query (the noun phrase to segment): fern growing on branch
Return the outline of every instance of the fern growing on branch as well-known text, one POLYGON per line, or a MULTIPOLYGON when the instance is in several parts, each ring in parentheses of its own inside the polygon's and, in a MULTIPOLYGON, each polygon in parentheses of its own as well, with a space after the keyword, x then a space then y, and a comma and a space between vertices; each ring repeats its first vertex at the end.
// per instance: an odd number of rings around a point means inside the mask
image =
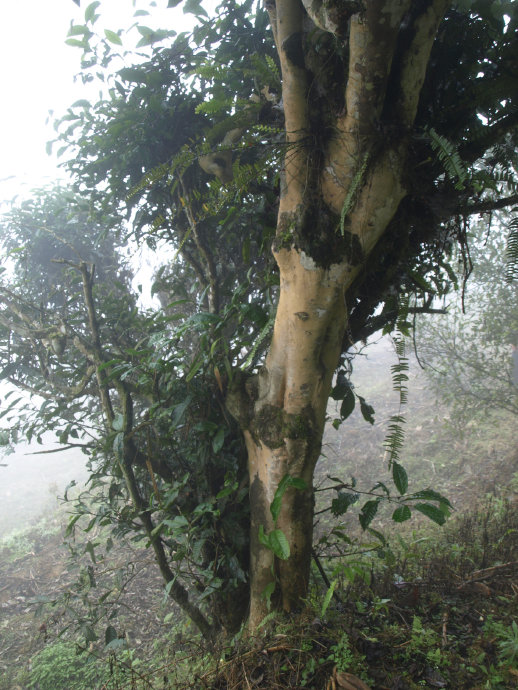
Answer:
POLYGON ((442 164, 446 173, 453 180, 457 180, 454 187, 458 190, 463 190, 465 187, 465 183, 468 178, 468 173, 460 156, 455 145, 443 136, 437 133, 432 127, 427 130, 428 138, 432 149, 436 154, 438 159, 442 164))

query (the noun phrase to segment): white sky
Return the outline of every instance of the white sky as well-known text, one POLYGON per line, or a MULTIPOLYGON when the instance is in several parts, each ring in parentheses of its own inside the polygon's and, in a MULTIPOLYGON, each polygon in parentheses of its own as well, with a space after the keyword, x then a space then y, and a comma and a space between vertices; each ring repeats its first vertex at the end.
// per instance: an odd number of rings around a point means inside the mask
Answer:
MULTIPOLYGON (((74 82, 74 77, 79 71, 82 50, 65 44, 70 23, 84 24, 84 9, 89 5, 90 0, 81 0, 81 9, 71 0, 20 0, 14 3, 3 0, 0 18, 0 91, 2 102, 0 109, 0 202, 9 200, 19 193, 27 197, 31 188, 41 186, 64 174, 57 169, 57 160, 46 155, 46 143, 54 134, 51 124, 45 124, 50 109, 58 116, 65 114, 67 107, 80 98, 97 99, 100 85, 94 85, 89 93, 80 81, 74 82)), ((148 0, 103 0, 97 12, 102 16, 94 27, 105 28, 115 31, 134 23, 133 15, 136 10, 149 8, 148 0)), ((179 8, 166 10, 167 0, 157 0, 158 9, 150 8, 150 17, 139 17, 142 24, 156 28, 184 29, 189 20, 179 8)))

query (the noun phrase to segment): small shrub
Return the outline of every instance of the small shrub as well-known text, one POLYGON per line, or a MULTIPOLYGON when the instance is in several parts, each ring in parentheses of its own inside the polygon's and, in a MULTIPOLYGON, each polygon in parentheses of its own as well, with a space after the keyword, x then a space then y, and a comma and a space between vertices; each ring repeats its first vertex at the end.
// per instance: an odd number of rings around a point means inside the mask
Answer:
POLYGON ((58 642, 46 647, 35 655, 32 662, 29 687, 41 690, 91 690, 97 687, 101 687, 108 675, 108 671, 102 662, 86 652, 81 653, 75 644, 67 642, 58 642))

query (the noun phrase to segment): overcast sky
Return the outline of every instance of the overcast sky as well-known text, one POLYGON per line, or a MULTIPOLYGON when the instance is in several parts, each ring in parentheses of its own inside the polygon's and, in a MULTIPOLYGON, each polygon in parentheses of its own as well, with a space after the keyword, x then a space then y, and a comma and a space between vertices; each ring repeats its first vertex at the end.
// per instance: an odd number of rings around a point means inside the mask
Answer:
MULTIPOLYGON (((46 153, 46 142, 54 137, 52 127, 45 124, 50 109, 59 117, 64 114, 68 106, 80 98, 97 98, 98 85, 88 93, 80 81, 74 82, 74 76, 79 72, 81 50, 64 44, 71 23, 84 24, 84 11, 90 0, 81 0, 81 9, 71 0, 23 0, 12 2, 3 1, 0 27, 0 79, 2 99, 0 114, 0 201, 10 200, 15 194, 27 195, 30 189, 49 182, 63 173, 58 172, 56 159, 48 157, 46 153)), ((102 0, 99 10, 101 17, 95 26, 112 30, 130 26, 134 21, 134 11, 149 8, 149 0, 102 0)), ((178 27, 186 19, 180 9, 166 10, 167 0, 157 0, 158 10, 152 8, 150 17, 139 18, 142 23, 157 29, 161 21, 170 23, 162 28, 178 27)))

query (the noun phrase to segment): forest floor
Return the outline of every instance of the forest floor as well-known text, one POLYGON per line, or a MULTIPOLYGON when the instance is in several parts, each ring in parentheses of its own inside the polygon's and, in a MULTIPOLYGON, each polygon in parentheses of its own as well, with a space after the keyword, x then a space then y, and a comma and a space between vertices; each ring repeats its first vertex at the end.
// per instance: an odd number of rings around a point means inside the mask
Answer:
MULTIPOLYGON (((327 587, 317 575, 310 599, 296 624, 271 617, 254 644, 248 639, 222 651, 219 664, 204 656, 188 625, 164 596, 161 578, 143 545, 122 541, 105 553, 105 537, 99 532, 69 540, 69 551, 62 546, 67 507, 50 505, 37 522, 10 532, 0 541, 0 690, 35 687, 44 690, 93 690, 97 688, 282 688, 314 688, 318 690, 412 690, 418 687, 493 690, 518 687, 518 458, 514 420, 500 413, 459 431, 445 410, 433 400, 417 367, 412 369, 407 409, 406 440, 402 461, 409 473, 412 491, 429 486, 447 496, 457 510, 444 529, 419 519, 396 528, 382 511, 372 526, 386 534, 391 558, 362 557, 361 534, 355 514, 341 517, 341 525, 357 542, 356 556, 349 560, 350 571, 336 571, 336 597, 325 597, 327 587), (78 621, 88 642, 86 654, 78 655, 71 620, 78 621), (103 652, 106 640, 96 637, 109 625, 115 635, 108 655, 103 652), (99 627, 90 627, 98 612, 99 627)), ((375 425, 368 425, 356 410, 339 431, 328 430, 318 477, 322 486, 328 475, 356 481, 357 487, 369 490, 386 472, 383 442, 389 417, 397 411, 397 401, 390 383, 390 355, 387 351, 373 361, 360 360, 353 376, 359 394, 376 407, 375 425), (368 380, 361 370, 369 368, 368 380)), ((333 526, 323 513, 316 533, 323 534, 333 526)))

